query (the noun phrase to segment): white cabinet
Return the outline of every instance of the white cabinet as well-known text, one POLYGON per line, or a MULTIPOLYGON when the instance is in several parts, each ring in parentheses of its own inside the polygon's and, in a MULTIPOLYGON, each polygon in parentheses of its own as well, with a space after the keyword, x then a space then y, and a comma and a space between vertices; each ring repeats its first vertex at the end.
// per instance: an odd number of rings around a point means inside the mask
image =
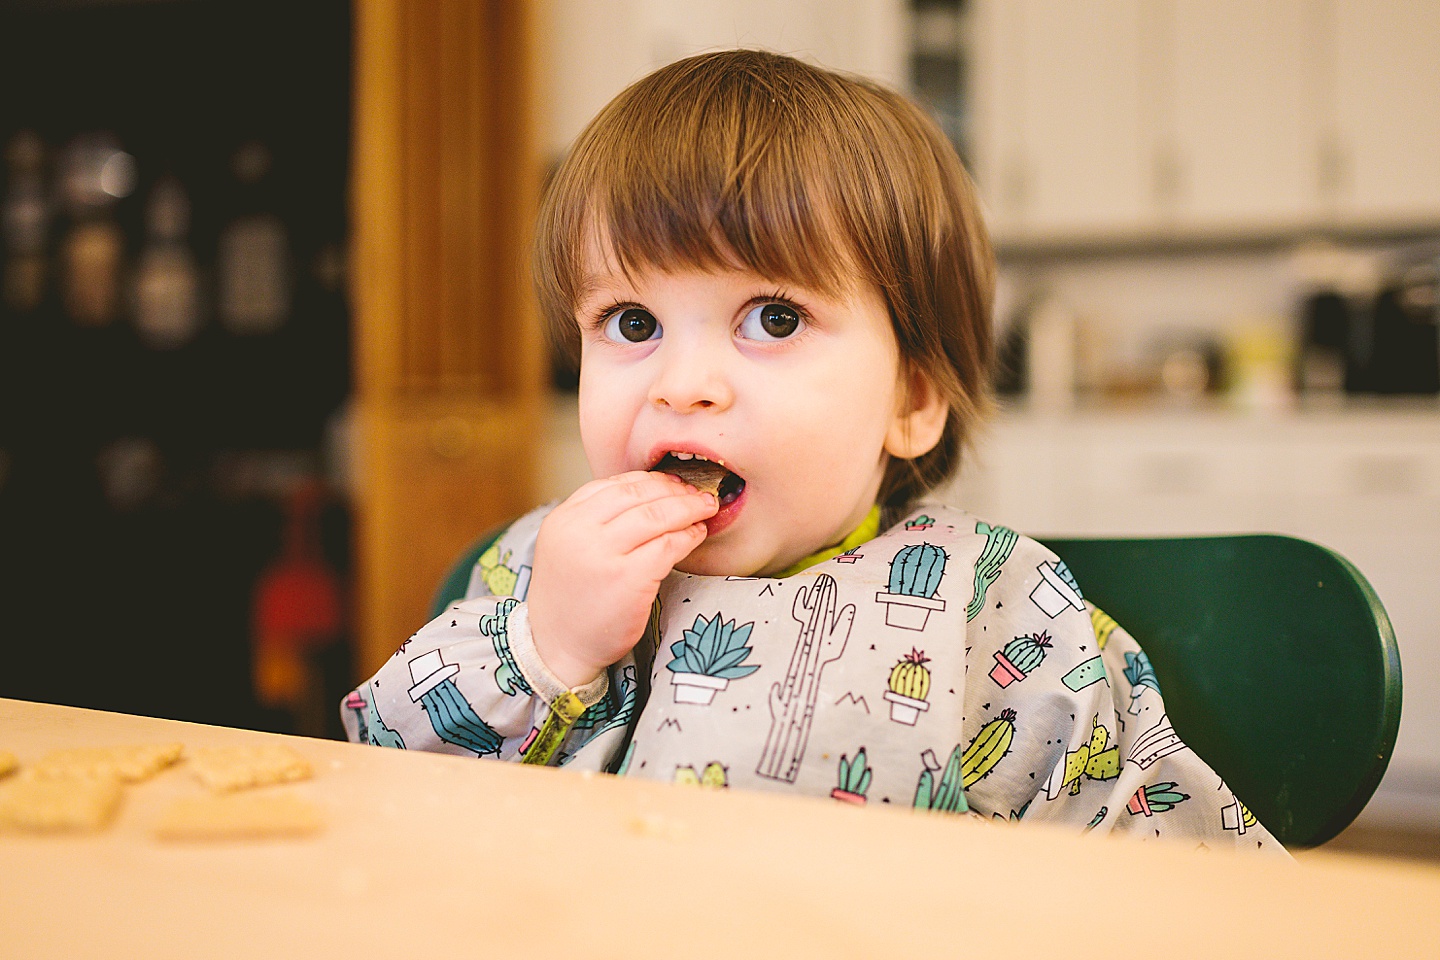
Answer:
POLYGON ((1001 0, 977 3, 973 12, 976 175, 995 223, 1013 231, 1127 230, 1141 225, 1149 202, 1142 157, 1137 147, 1142 138, 1140 99, 1140 0, 1102 0, 1077 4, 1050 0, 1001 0))
POLYGON ((547 83, 546 110, 546 148, 553 157, 561 155, 592 116, 628 84, 667 63, 700 51, 735 47, 760 48, 801 57, 831 68, 862 74, 899 87, 906 81, 908 8, 905 0, 701 0, 543 0, 542 58, 547 83))
POLYGON ((1430 0, 1333 0, 1334 82, 1332 160, 1328 188, 1338 215, 1389 222, 1440 221, 1440 4, 1430 0))
POLYGON ((1316 228, 1387 229, 1440 226, 1440 4, 1429 0, 1074 0, 974 0, 971 22, 974 114, 974 170, 1000 242, 1294 233, 1316 228))
POLYGON ((1264 418, 1194 413, 1105 414, 1083 413, 1063 417, 1008 414, 998 419, 957 484, 942 497, 994 522, 1005 523, 1032 535, 1126 536, 1269 532, 1299 536, 1332 548, 1354 563, 1376 589, 1393 623, 1401 653, 1404 694, 1400 736, 1387 775, 1365 816, 1440 832, 1440 680, 1440 494, 1440 405, 1417 409, 1341 412, 1264 418))

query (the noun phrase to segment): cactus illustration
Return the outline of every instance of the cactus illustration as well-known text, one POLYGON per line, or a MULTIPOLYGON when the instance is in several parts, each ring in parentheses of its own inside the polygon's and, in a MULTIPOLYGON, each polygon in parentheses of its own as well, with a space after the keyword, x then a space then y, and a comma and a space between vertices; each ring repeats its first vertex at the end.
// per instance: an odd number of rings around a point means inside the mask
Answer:
POLYGON ((520 670, 511 652, 508 640, 508 619, 512 610, 519 604, 514 598, 508 598, 497 604, 494 614, 482 616, 479 621, 479 629, 482 635, 491 636, 493 646, 500 662, 493 675, 499 689, 510 697, 522 693, 533 696, 533 691, 520 670))
POLYGON ((931 612, 945 610, 945 601, 936 597, 948 557, 942 548, 926 543, 902 547, 891 560, 887 590, 876 593, 876 601, 887 605, 886 620, 888 625, 915 630, 923 630, 931 612))
POLYGON ((1067 609, 1086 610, 1083 596, 1073 575, 1063 561, 1043 562, 1036 568, 1041 577, 1030 595, 1031 600, 1052 619, 1067 609))
POLYGON ((976 524, 975 532, 986 537, 986 544, 975 564, 973 596, 966 609, 967 622, 973 620, 983 608, 988 590, 1000 574, 1001 568, 1013 551, 1018 541, 1018 535, 1014 530, 1001 526, 993 526, 981 521, 976 524))
POLYGON ((624 726, 633 717, 637 703, 636 667, 632 664, 623 667, 617 682, 611 683, 605 696, 585 710, 572 726, 577 730, 594 728, 596 736, 616 727, 624 726))
POLYGON ((1131 815, 1143 814, 1147 818, 1159 813, 1167 812, 1183 801, 1188 800, 1190 796, 1176 790, 1177 783, 1172 781, 1142 786, 1132 795, 1126 807, 1127 812, 1131 815))
POLYGON ((1124 656, 1126 664, 1122 672, 1131 686, 1131 703, 1127 713, 1138 716, 1140 706, 1140 698, 1146 686, 1158 693, 1160 692, 1158 682, 1149 658, 1143 651, 1137 653, 1127 651, 1124 656))
POLYGON ((933 598, 937 591, 944 572, 947 556, 942 548, 928 543, 913 545, 902 548, 891 561, 889 580, 889 592, 898 595, 933 598))
POLYGON ((728 787, 728 771, 719 761, 712 761, 706 765, 701 773, 697 773, 694 767, 689 765, 676 767, 674 778, 674 783, 685 784, 705 788, 716 789, 728 787))
POLYGON ((1243 835, 1250 829, 1258 825, 1258 820, 1254 815, 1236 796, 1230 805, 1222 808, 1222 825, 1225 830, 1235 830, 1239 835, 1243 835))
POLYGON ((868 789, 872 779, 872 772, 868 767, 866 749, 862 746, 852 762, 844 753, 840 759, 838 770, 838 786, 831 791, 831 797, 846 802, 861 805, 866 803, 868 789))
POLYGON ((1012 682, 1025 680, 1026 676, 1043 662, 1053 642, 1044 631, 1037 634, 1018 636, 1009 642, 1002 651, 997 651, 994 655, 996 662, 989 675, 1002 689, 1012 682))
POLYGON ((753 622, 737 627, 735 620, 722 622, 722 614, 717 612, 715 617, 708 619, 698 614, 693 625, 683 631, 683 638, 670 646, 674 658, 666 667, 673 672, 697 674, 726 679, 736 679, 749 675, 758 669, 758 665, 740 665, 752 651, 746 644, 754 627, 753 622))
POLYGON ((903 657, 891 671, 884 697, 891 705, 891 720, 914 726, 920 712, 930 709, 927 700, 931 678, 930 671, 923 665, 928 662, 922 651, 912 648, 911 652, 903 657))
POLYGON ((460 670, 458 665, 444 663, 441 652, 436 650, 417 657, 408 662, 414 684, 409 691, 410 700, 420 703, 429 717, 433 729, 440 740, 473 751, 478 755, 499 754, 503 738, 478 715, 460 691, 453 678, 460 670))
POLYGON ((1089 833, 1103 821, 1108 813, 1108 806, 1102 806, 1085 828, 1083 832, 1089 833))
POLYGON ((1090 741, 1076 750, 1066 753, 1060 780, 1056 783, 1056 773, 1061 771, 1059 767, 1049 775, 1044 785, 1048 799, 1055 799, 1063 787, 1069 787, 1069 796, 1079 795, 1082 775, 1093 780, 1110 780, 1118 776, 1121 763, 1118 746, 1109 746, 1110 734, 1107 728, 1100 724, 1098 714, 1092 719, 1092 735, 1090 741))
POLYGON ((935 523, 935 519, 923 513, 918 516, 907 521, 904 525, 906 531, 926 530, 932 527, 935 523))
POLYGON ((988 775, 1009 751, 1014 738, 1016 713, 1013 709, 1005 708, 993 719, 984 725, 965 750, 962 759, 963 786, 968 788, 988 775))
POLYGON ((1117 622, 1102 610, 1092 605, 1090 609, 1090 616, 1099 649, 1103 651, 1106 647, 1112 633, 1118 626, 1117 622))
POLYGON ((741 665, 752 651, 746 644, 754 626, 753 622, 737 627, 734 620, 723 621, 721 612, 717 612, 712 619, 698 614, 692 626, 684 630, 682 639, 670 645, 674 658, 667 665, 674 688, 675 702, 705 705, 711 702, 716 692, 726 689, 731 680, 747 676, 758 669, 758 665, 741 665))
POLYGON ((1168 714, 1162 714, 1160 721, 1154 726, 1144 732, 1135 740, 1127 757, 1127 762, 1135 763, 1146 771, 1161 759, 1172 754, 1188 749, 1168 720, 1168 714))
POLYGON ((368 741, 371 745, 399 749, 406 749, 405 742, 399 733, 386 725, 373 701, 368 701, 368 741))
POLYGON ((531 568, 527 565, 522 566, 518 572, 507 565, 512 553, 508 550, 501 556, 498 539, 483 552, 477 562, 480 577, 492 595, 499 597, 513 597, 522 598, 528 587, 531 568))
POLYGON ((922 652, 912 648, 911 652, 903 657, 892 670, 889 679, 889 689, 900 695, 918 700, 927 700, 930 684, 930 671, 923 665, 929 661, 922 652))
POLYGON ((835 562, 843 564, 851 564, 864 557, 857 552, 860 548, 857 546, 845 551, 834 558, 835 562))
POLYGON ((768 699, 772 723, 756 772, 762 777, 794 783, 802 763, 819 691, 820 678, 824 667, 843 654, 857 609, 851 603, 837 610, 837 584, 833 577, 821 574, 811 586, 798 588, 792 607, 792 615, 801 627, 784 680, 772 685, 768 699))
POLYGON ((348 694, 344 702, 344 708, 354 712, 357 725, 357 742, 364 743, 369 743, 368 717, 368 704, 364 697, 356 690, 348 694))
POLYGON ((952 751, 937 784, 934 775, 941 770, 933 752, 927 749, 922 756, 923 770, 918 779, 916 793, 912 804, 913 808, 956 813, 966 812, 968 807, 963 788, 964 768, 961 747, 957 744, 952 751))

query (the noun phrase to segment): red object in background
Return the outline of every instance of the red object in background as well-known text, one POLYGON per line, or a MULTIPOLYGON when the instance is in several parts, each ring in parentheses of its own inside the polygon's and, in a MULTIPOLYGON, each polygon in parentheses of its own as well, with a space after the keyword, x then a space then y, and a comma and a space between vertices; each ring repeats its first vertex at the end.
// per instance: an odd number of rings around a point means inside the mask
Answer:
POLYGON ((302 702, 312 681, 306 655, 339 641, 343 627, 342 587, 338 576, 324 558, 319 518, 327 497, 321 483, 315 479, 299 483, 286 499, 284 532, 280 556, 262 571, 257 581, 252 610, 255 643, 254 677, 257 696, 265 705, 295 707, 302 702))

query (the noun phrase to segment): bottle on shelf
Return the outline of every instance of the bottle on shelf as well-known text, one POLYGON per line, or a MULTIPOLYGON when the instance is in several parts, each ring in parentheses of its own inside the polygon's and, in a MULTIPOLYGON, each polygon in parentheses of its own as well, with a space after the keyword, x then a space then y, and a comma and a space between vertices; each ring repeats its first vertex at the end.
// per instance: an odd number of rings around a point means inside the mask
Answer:
POLYGON ((21 130, 7 144, 8 185, 3 203, 3 230, 4 252, 3 297, 5 305, 19 314, 37 309, 44 299, 48 278, 48 246, 51 211, 44 180, 45 146, 38 134, 30 130, 21 130))
POLYGON ((192 341, 199 331, 201 323, 199 276, 194 256, 188 244, 190 202, 184 187, 174 177, 165 177, 156 183, 147 200, 145 212, 147 239, 139 259, 134 291, 135 325, 141 341, 151 349, 172 350, 192 341))
POLYGON ((67 147, 62 163, 61 191, 73 225, 63 241, 61 253, 63 299, 67 314, 77 326, 90 328, 107 327, 115 320, 120 302, 120 283, 125 243, 123 233, 115 218, 115 202, 129 196, 135 188, 135 159, 121 149, 114 136, 103 132, 79 136, 67 147))
POLYGON ((271 151, 263 143, 252 141, 242 146, 232 158, 232 171, 239 185, 237 193, 237 214, 221 231, 218 248, 219 312, 222 325, 231 333, 243 336, 276 333, 284 323, 290 310, 289 243, 285 224, 268 203, 267 179, 272 165, 271 151))

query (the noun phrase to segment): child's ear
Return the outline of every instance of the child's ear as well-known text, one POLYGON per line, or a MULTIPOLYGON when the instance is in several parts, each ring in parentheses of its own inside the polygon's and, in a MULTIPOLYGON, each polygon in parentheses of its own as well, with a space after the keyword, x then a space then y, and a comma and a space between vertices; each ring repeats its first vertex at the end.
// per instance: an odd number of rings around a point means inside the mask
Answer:
POLYGON ((929 452, 939 443, 947 421, 949 406, 928 376, 917 370, 912 370, 903 382, 897 410, 885 438, 884 449, 891 456, 901 459, 915 459, 929 452))

